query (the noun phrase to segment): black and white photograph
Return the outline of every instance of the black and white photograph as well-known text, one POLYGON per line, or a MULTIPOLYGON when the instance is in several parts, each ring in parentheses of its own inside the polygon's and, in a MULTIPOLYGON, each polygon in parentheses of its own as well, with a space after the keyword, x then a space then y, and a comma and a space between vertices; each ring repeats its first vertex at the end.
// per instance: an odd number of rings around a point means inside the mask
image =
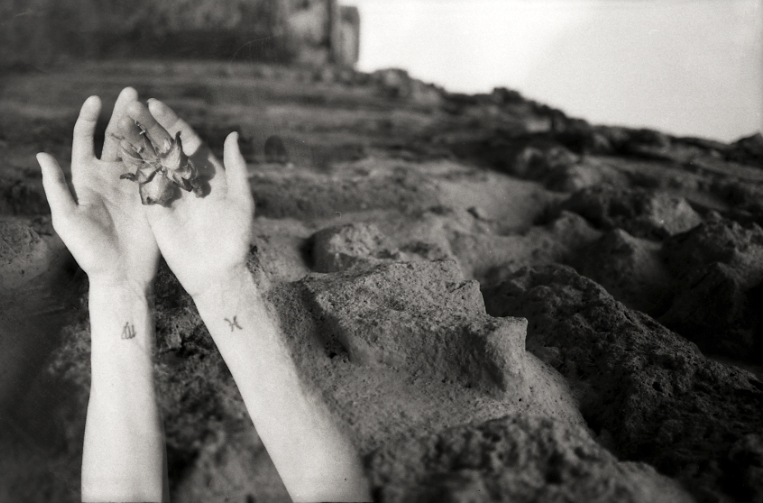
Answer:
POLYGON ((197 503, 377 502, 385 503, 763 503, 763 0, 0 0, 0 503, 152 502, 197 503))

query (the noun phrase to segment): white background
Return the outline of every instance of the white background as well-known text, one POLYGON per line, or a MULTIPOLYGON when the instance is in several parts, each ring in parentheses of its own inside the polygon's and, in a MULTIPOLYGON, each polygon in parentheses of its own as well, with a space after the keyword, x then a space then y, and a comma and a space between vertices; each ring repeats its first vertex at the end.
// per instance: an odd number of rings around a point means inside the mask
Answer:
POLYGON ((444 86, 448 91, 488 92, 497 85, 516 89, 526 96, 559 108, 570 114, 596 123, 654 127, 673 134, 701 136, 729 141, 758 132, 763 124, 763 0, 343 0, 343 4, 358 6, 361 16, 361 51, 359 69, 367 71, 391 67, 405 68, 416 78, 444 86))

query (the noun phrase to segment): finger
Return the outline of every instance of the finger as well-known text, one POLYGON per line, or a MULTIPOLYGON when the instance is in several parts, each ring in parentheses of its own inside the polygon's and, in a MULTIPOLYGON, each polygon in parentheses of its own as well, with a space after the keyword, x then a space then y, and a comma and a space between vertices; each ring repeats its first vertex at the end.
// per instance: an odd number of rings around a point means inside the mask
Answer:
POLYGON ((228 194, 232 197, 240 201, 253 203, 246 164, 239 147, 238 142, 239 136, 237 132, 232 132, 227 136, 224 146, 224 157, 225 173, 228 189, 228 194))
POLYGON ((90 96, 83 104, 78 118, 74 128, 72 152, 72 163, 73 167, 92 161, 95 157, 93 149, 93 138, 101 107, 101 102, 99 96, 90 96))
POLYGON ((183 146, 183 150, 189 158, 200 148, 203 142, 190 125, 178 117, 176 113, 169 107, 165 104, 155 99, 148 99, 148 109, 156 120, 173 136, 180 131, 183 146))
POLYGON ((146 106, 142 103, 135 101, 128 106, 127 112, 128 116, 143 127, 146 133, 155 146, 158 153, 166 153, 170 148, 173 137, 154 117, 146 106))
POLYGON ((126 113, 127 106, 132 102, 137 101, 138 97, 137 91, 131 87, 127 87, 122 90, 117 99, 109 122, 106 128, 104 143, 101 160, 112 162, 119 158, 119 136, 118 125, 119 121, 126 113))
POLYGON ((145 159, 154 157, 155 152, 150 142, 142 132, 142 131, 131 117, 124 115, 118 122, 118 128, 119 136, 123 137, 123 142, 130 144, 135 152, 145 159))
POLYGON ((69 215, 75 208, 76 204, 67 185, 63 172, 57 162, 51 155, 44 153, 37 153, 37 160, 41 168, 43 186, 51 211, 52 217, 69 215))

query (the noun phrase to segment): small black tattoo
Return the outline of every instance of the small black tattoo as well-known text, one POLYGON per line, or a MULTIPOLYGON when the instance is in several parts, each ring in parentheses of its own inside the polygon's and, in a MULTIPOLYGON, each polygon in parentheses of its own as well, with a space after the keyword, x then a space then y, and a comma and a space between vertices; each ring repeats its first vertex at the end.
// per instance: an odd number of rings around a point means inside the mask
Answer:
POLYGON ((242 327, 238 324, 237 320, 237 316, 234 316, 232 321, 227 318, 224 319, 229 325, 231 329, 231 333, 232 332, 237 328, 238 329, 242 329, 242 327))
POLYGON ((136 333, 133 325, 129 324, 129 322, 126 322, 121 335, 121 339, 131 339, 135 337, 136 333))

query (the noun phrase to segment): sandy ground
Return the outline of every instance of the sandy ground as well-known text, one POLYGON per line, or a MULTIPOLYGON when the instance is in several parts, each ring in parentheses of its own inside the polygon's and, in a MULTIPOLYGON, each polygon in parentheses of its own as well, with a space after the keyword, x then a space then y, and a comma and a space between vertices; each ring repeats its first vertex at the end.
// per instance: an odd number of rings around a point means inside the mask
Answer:
MULTIPOLYGON (((3 256, 0 298, 0 411, 4 426, 0 499, 32 501, 75 501, 78 497, 79 460, 89 379, 88 342, 83 278, 49 227, 34 152, 47 150, 65 164, 70 155, 71 129, 82 101, 92 93, 104 98, 103 125, 120 89, 128 85, 177 109, 219 153, 227 132, 239 130, 257 205, 251 268, 276 310, 306 386, 322 397, 356 440, 380 501, 444 500, 468 501, 754 501, 763 494, 760 469, 763 386, 754 375, 763 363, 755 303, 763 273, 763 232, 756 198, 763 176, 754 149, 640 131, 591 127, 550 108, 499 92, 479 97, 454 96, 396 74, 370 75, 257 65, 135 61, 81 64, 47 73, 10 74, 0 80, 0 142, 3 256), (459 462, 425 446, 491 428, 511 432, 528 458, 515 466, 502 458, 503 469, 475 460, 507 446, 458 444, 459 462), (269 159, 263 144, 277 134, 286 146, 287 159, 269 159), (729 423, 698 431, 695 413, 729 423), (560 479, 532 478, 561 463, 560 479), (565 456, 583 448, 591 457, 565 456), (489 421, 514 421, 504 430, 489 421), (368 347, 362 358, 353 348, 368 347)), ((235 386, 187 298, 165 269, 157 303, 157 378, 165 420, 174 501, 286 501, 286 494, 244 410, 235 386)))

